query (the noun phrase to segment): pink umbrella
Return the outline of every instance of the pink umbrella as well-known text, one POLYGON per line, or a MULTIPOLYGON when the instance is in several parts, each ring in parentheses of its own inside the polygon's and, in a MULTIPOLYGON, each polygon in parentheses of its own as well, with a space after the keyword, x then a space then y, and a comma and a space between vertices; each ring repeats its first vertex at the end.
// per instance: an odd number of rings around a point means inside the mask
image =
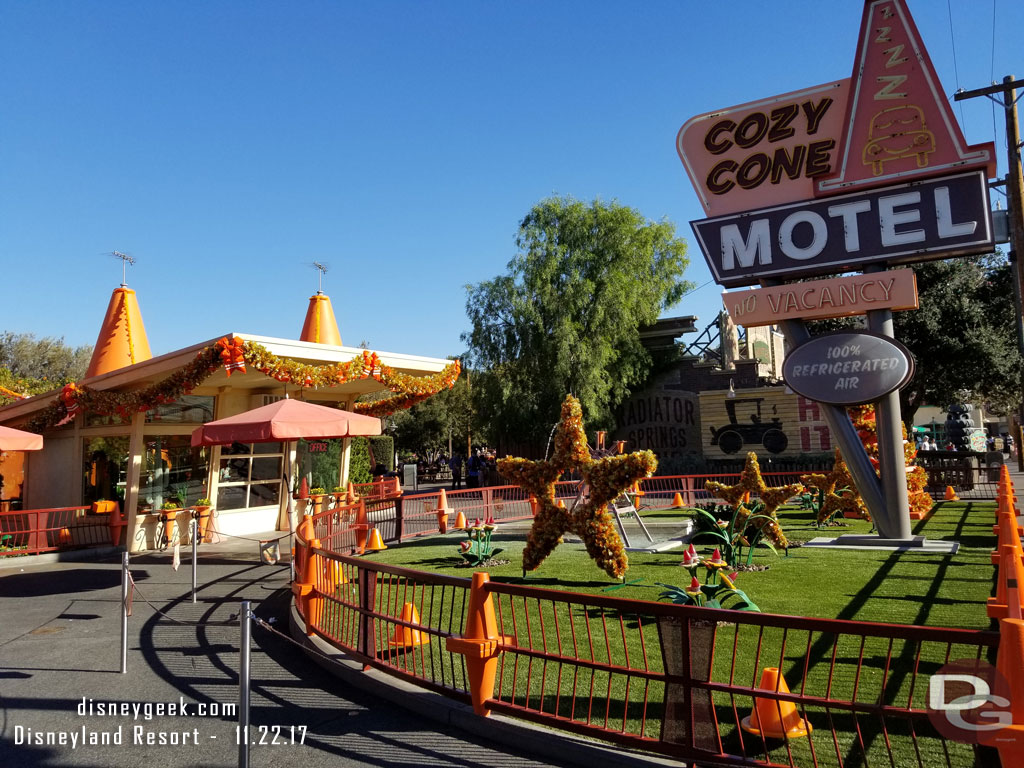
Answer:
POLYGON ((0 450, 5 451, 31 451, 43 449, 43 437, 37 434, 2 426, 0 426, 0 450))
POLYGON ((336 438, 355 436, 372 436, 381 434, 381 423, 380 419, 298 400, 285 399, 233 416, 208 423, 192 432, 191 446, 225 445, 235 442, 246 443, 286 441, 301 439, 336 438))
MULTIPOLYGON (((233 416, 207 423, 192 433, 191 446, 225 445, 236 442, 247 443, 290 441, 301 439, 322 439, 381 435, 381 419, 297 400, 285 399, 233 416)), ((286 495, 287 502, 286 511, 290 537, 292 534, 291 495, 286 495)), ((289 481, 287 474, 285 478, 286 489, 289 481)), ((294 561, 291 566, 294 581, 294 561)))

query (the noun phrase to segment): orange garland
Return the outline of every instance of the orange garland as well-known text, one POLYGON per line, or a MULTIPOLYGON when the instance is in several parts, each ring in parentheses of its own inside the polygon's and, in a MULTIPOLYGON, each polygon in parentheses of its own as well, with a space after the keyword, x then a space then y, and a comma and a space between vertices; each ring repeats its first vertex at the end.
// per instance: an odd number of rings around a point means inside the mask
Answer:
POLYGON ((236 337, 224 338, 199 351, 193 360, 157 384, 131 392, 100 390, 74 384, 67 384, 52 403, 24 427, 30 431, 41 432, 72 416, 81 408, 89 413, 116 414, 128 419, 133 413, 148 410, 159 404, 172 402, 199 386, 223 364, 229 375, 234 370, 245 372, 248 365, 279 381, 292 382, 313 389, 332 387, 350 380, 373 378, 395 393, 390 397, 370 403, 356 403, 356 412, 380 417, 408 407, 454 385, 461 371, 460 361, 454 360, 439 373, 420 377, 400 373, 382 363, 377 353, 366 350, 348 362, 315 366, 276 356, 261 344, 236 337))

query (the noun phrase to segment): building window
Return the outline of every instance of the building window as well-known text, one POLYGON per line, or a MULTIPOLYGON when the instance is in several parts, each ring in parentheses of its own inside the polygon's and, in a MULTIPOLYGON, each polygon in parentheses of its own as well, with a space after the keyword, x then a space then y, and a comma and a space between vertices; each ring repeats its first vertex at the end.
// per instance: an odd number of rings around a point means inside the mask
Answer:
POLYGON ((90 437, 83 440, 83 503, 88 504, 100 500, 112 500, 124 503, 129 451, 129 437, 90 437))
POLYGON ((218 494, 216 508, 221 511, 260 507, 279 504, 282 490, 283 447, 281 442, 246 444, 236 443, 222 448, 219 469, 218 494))
POLYGON ((166 501, 173 501, 184 507, 194 505, 198 499, 208 496, 207 471, 209 456, 207 448, 192 448, 190 435, 146 435, 144 441, 137 510, 141 512, 158 512, 166 501))
POLYGON ((145 423, 173 424, 186 423, 202 424, 213 420, 215 396, 182 395, 176 400, 170 403, 159 404, 145 412, 145 423))

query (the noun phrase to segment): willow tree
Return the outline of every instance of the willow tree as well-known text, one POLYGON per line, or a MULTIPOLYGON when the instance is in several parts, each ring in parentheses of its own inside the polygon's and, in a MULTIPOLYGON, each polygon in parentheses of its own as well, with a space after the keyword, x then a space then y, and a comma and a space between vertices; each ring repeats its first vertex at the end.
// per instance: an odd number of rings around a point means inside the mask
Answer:
POLYGON ((688 264, 685 241, 676 237, 673 223, 649 220, 633 208, 597 200, 589 204, 570 198, 549 198, 535 205, 520 224, 516 240, 518 252, 508 265, 508 273, 468 287, 467 313, 473 329, 463 335, 474 367, 484 372, 473 381, 481 388, 480 407, 489 419, 492 433, 537 445, 546 440, 565 395, 571 393, 580 400, 587 423, 595 427, 610 427, 614 407, 647 378, 653 360, 640 342, 639 329, 656 321, 662 311, 673 305, 693 286, 681 278, 688 264))

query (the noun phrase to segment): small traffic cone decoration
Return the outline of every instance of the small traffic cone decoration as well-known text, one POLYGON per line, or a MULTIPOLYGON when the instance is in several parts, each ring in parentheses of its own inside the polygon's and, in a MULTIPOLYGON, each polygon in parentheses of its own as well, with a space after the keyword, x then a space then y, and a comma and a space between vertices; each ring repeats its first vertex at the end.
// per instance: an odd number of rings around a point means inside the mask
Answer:
POLYGON ((685 505, 682 496, 680 492, 676 492, 673 498, 672 505, 673 508, 683 508, 685 505))
POLYGON ((303 476, 297 493, 297 499, 307 499, 309 496, 309 487, 306 476, 303 476))
POLYGON ((438 521, 439 532, 443 534, 447 532, 447 522, 450 511, 447 500, 445 490, 441 488, 439 496, 438 507, 436 510, 438 521))
MULTIPOLYGON (((791 738, 807 736, 812 730, 811 723, 800 717, 795 702, 770 699, 754 696, 754 704, 750 716, 742 720, 741 727, 749 733, 770 738, 791 738)), ((759 689, 781 693, 790 693, 789 689, 778 668, 766 667, 762 672, 759 689)))
POLYGON ((468 527, 466 518, 462 510, 459 510, 456 515, 456 518, 454 526, 455 529, 460 530, 466 529, 468 527))
POLYGON ((959 497, 958 496, 951 485, 947 485, 944 496, 944 500, 949 501, 958 501, 959 497))
POLYGON ((358 500, 358 495, 355 493, 353 483, 349 482, 347 485, 346 498, 346 504, 355 504, 358 500))
POLYGON ((397 475, 393 478, 394 484, 393 493, 397 495, 402 495, 402 490, 401 483, 397 475))
POLYGON ((323 558, 321 560, 323 568, 323 577, 325 581, 325 587, 324 592, 328 594, 334 594, 338 586, 350 583, 344 572, 342 563, 340 561, 323 558))
POLYGON ((560 499, 557 502, 557 506, 562 509, 565 509, 566 507, 564 500, 560 499))
POLYGON ((381 535, 378 529, 375 527, 370 530, 369 540, 365 548, 368 551, 380 551, 388 548, 383 543, 381 535))
MULTIPOLYGON (((409 647, 427 645, 430 641, 429 634, 407 626, 396 625, 395 630, 389 642, 391 646, 409 647)), ((403 606, 400 620, 409 624, 420 625, 420 617, 414 603, 406 602, 403 606)))

